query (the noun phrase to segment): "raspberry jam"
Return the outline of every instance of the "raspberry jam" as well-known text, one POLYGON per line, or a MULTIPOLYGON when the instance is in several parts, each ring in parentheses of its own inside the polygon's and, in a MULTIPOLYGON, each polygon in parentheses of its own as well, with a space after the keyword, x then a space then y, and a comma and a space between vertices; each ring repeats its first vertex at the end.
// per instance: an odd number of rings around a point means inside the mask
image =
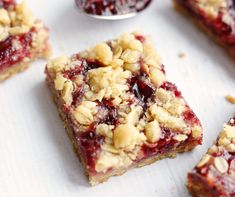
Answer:
POLYGON ((82 153, 83 157, 85 160, 87 167, 89 170, 89 172, 91 172, 95 173, 95 166, 97 158, 101 149, 101 145, 102 145, 104 141, 104 137, 102 136, 97 135, 94 130, 96 130, 93 128, 89 128, 88 131, 81 133, 77 138, 78 147, 80 147, 81 155, 82 153))
POLYGON ((94 15, 120 15, 134 12, 138 12, 142 10, 148 6, 151 2, 151 0, 75 0, 77 6, 81 9, 86 13, 94 15))
POLYGON ((118 113, 117 110, 113 104, 111 100, 109 100, 103 99, 102 102, 99 102, 100 107, 106 111, 107 111, 107 113, 104 119, 99 121, 101 122, 99 123, 104 123, 110 125, 116 125, 118 117, 118 113))
POLYGON ((78 60, 78 64, 76 65, 72 68, 63 72, 63 76, 66 78, 71 79, 69 80, 73 80, 75 79, 77 75, 81 74, 85 75, 89 70, 94 69, 99 67, 103 67, 103 64, 100 62, 96 60, 82 59, 78 56, 75 58, 78 60))
POLYGON ((14 64, 18 63, 27 57, 30 57, 30 47, 32 40, 32 31, 29 32, 24 34, 23 34, 15 36, 10 36, 5 40, 1 42, 0 43, 0 71, 1 71, 13 65, 14 64))
POLYGON ((180 91, 179 92, 177 88, 173 83, 169 82, 164 82, 161 86, 162 89, 173 92, 176 97, 181 98, 182 96, 181 92, 180 91))
POLYGON ((145 38, 144 36, 140 35, 135 35, 135 39, 139 40, 141 43, 144 43, 146 39, 145 38))
POLYGON ((172 149, 175 146, 176 142, 172 137, 173 137, 174 131, 173 133, 170 129, 163 127, 162 129, 161 127, 162 133, 162 135, 159 141, 158 140, 156 144, 150 144, 152 145, 146 144, 145 143, 142 147, 142 150, 146 158, 147 157, 152 156, 158 154, 163 154, 168 151, 172 149))
POLYGON ((84 95, 84 91, 83 87, 78 87, 75 91, 72 96, 72 101, 71 105, 74 105, 75 106, 81 102, 82 98, 84 95))
POLYGON ((16 3, 15 4, 15 0, 0 0, 0 8, 3 8, 7 9, 11 6, 13 6, 14 7, 16 3))
POLYGON ((139 99, 141 103, 146 104, 146 103, 150 97, 151 98, 155 91, 155 89, 150 82, 145 79, 145 77, 139 76, 135 76, 137 77, 133 77, 130 81, 130 87, 132 92, 133 92, 137 99, 139 99))
POLYGON ((200 121, 199 120, 193 111, 187 106, 188 108, 183 114, 184 120, 188 123, 192 125, 200 125, 200 121))

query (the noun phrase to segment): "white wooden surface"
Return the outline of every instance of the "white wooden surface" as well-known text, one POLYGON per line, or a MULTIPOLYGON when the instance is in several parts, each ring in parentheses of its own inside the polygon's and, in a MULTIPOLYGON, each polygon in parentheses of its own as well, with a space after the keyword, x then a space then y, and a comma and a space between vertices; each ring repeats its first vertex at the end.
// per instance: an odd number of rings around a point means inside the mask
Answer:
POLYGON ((49 92, 44 82, 44 61, 36 61, 26 72, 22 73, 0 85, 0 197, 7 197, 101 197, 107 196, 118 197, 142 197, 146 196, 150 197, 163 196, 185 197, 189 196, 185 187, 186 174, 194 166, 216 137, 224 122, 234 115, 234 106, 226 102, 224 98, 226 94, 235 94, 235 67, 234 63, 221 48, 216 45, 184 18, 174 11, 170 0, 154 1, 151 7, 142 14, 129 20, 112 22, 108 21, 100 21, 81 15, 74 9, 73 0, 42 0, 38 1, 28 0, 29 5, 37 17, 42 18, 51 30, 51 42, 53 46, 54 56, 73 53, 86 48, 100 41, 113 38, 124 32, 139 29, 151 35, 156 46, 163 58, 170 81, 175 82, 189 103, 201 120, 204 127, 204 140, 203 145, 197 148, 193 152, 180 155, 175 159, 166 159, 140 169, 132 170, 120 177, 111 178, 108 182, 95 187, 89 187, 81 165, 73 152, 69 141, 55 107, 51 100, 49 92), (182 60, 178 56, 179 52, 184 52, 187 56, 182 60))

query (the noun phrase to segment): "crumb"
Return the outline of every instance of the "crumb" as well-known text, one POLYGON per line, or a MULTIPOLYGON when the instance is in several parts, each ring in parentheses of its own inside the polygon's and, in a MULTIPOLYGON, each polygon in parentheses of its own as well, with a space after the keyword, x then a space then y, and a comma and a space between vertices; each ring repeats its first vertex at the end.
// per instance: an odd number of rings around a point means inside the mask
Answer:
POLYGON ((64 52, 65 50, 66 49, 62 46, 60 46, 58 47, 60 51, 64 52))
POLYGON ((170 191, 173 195, 175 193, 176 189, 174 186, 172 187, 171 187, 170 191))
POLYGON ((224 98, 226 98, 226 100, 232 104, 235 104, 235 97, 231 96, 232 95, 228 95, 224 98))
POLYGON ((180 58, 184 58, 186 55, 186 54, 182 52, 178 54, 179 59, 180 58))

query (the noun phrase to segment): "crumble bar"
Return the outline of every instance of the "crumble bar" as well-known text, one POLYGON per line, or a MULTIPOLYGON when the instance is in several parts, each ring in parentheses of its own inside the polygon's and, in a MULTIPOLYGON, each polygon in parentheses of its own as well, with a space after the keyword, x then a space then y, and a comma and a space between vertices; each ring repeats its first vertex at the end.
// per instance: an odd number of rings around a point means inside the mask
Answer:
POLYGON ((28 66, 30 62, 38 58, 45 58, 49 56, 50 52, 50 48, 48 42, 48 30, 41 21, 35 19, 24 3, 17 4, 14 0, 0 0, 0 82, 21 71, 25 70, 28 66))
POLYGON ((187 186, 192 195, 196 197, 235 197, 235 120, 233 117, 224 127, 213 146, 212 146, 193 170, 193 171, 188 174, 188 182, 187 186))
POLYGON ((191 16, 194 21, 198 24, 201 29, 211 36, 216 42, 225 47, 230 54, 234 57, 235 55, 235 5, 233 0, 174 0, 177 10, 184 14, 191 16))
POLYGON ((117 39, 98 44, 88 50, 75 54, 70 57, 62 56, 48 62, 45 70, 47 83, 51 91, 70 138, 80 159, 86 170, 91 186, 105 181, 110 177, 116 175, 120 175, 131 168, 143 166, 152 163, 157 160, 167 157, 175 157, 177 153, 191 150, 202 142, 202 130, 200 122, 194 113, 183 98, 180 92, 174 84, 166 80, 164 67, 148 36, 135 33, 127 34, 122 35, 117 39))

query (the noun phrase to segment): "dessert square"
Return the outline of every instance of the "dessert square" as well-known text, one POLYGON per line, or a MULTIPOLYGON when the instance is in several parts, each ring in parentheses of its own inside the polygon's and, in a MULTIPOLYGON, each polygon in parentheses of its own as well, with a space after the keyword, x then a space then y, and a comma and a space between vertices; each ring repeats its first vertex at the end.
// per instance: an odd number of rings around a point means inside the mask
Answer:
POLYGON ((148 36, 137 33, 125 33, 117 39, 101 43, 85 51, 75 54, 70 57, 62 56, 48 62, 45 70, 47 83, 53 95, 54 99, 76 152, 84 166, 88 176, 90 184, 93 185, 106 181, 109 177, 116 175, 120 175, 131 168, 143 166, 152 163, 157 160, 167 157, 175 157, 177 153, 191 150, 202 142, 202 128, 199 120, 184 99, 181 93, 174 84, 166 80, 164 67, 148 36))
POLYGON ((233 0, 174 0, 176 7, 180 12, 191 16, 198 26, 209 35, 218 43, 226 48, 229 53, 233 56, 235 56, 235 13, 235 5, 233 0))
POLYGON ((35 19, 24 3, 17 4, 14 0, 0 0, 0 82, 21 71, 25 70, 28 66, 30 62, 38 58, 46 58, 50 53, 50 48, 48 42, 48 31, 41 21, 35 19))
POLYGON ((231 197, 235 196, 235 118, 233 118, 226 124, 225 124, 223 129, 220 133, 215 143, 209 149, 207 153, 203 156, 201 160, 193 170, 188 175, 188 182, 187 186, 192 195, 196 197, 231 197))

